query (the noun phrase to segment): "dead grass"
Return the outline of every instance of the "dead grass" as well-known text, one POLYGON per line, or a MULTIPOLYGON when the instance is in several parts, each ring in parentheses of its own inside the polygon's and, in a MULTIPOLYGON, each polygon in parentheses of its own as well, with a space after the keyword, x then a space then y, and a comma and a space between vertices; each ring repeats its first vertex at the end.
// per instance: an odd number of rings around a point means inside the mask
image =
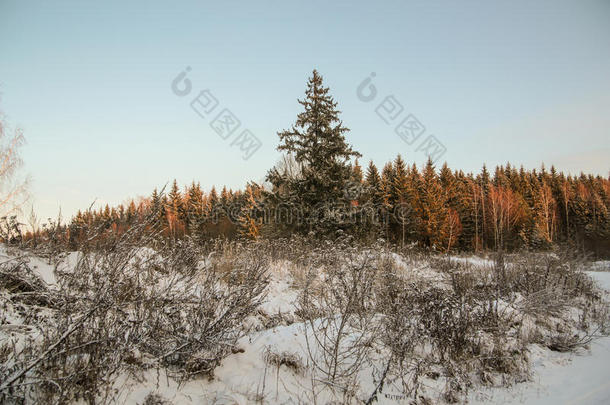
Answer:
POLYGON ((285 366, 293 372, 298 375, 303 375, 306 369, 302 359, 298 354, 292 353, 285 351, 279 352, 273 351, 272 347, 267 347, 263 354, 263 359, 267 365, 278 367, 285 366))

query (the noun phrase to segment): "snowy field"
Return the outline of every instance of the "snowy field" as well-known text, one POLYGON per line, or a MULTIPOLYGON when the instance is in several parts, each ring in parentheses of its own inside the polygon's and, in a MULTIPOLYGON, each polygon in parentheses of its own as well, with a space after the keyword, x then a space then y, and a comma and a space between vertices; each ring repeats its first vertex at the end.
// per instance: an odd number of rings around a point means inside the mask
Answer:
MULTIPOLYGON (((281 326, 255 333, 243 338, 240 343, 245 352, 229 356, 215 372, 216 377, 213 382, 193 381, 179 387, 174 383, 169 383, 163 376, 153 373, 145 383, 126 388, 124 404, 142 404, 153 383, 157 387, 159 394, 175 403, 201 404, 205 403, 226 404, 253 404, 257 394, 265 390, 268 403, 288 404, 307 403, 311 400, 301 393, 309 388, 307 378, 297 375, 285 366, 270 370, 262 361, 264 352, 271 349, 276 352, 297 353, 302 359, 306 359, 307 353, 303 324, 296 323, 288 326, 281 326)), ((610 337, 601 337, 592 343, 589 351, 576 353, 558 353, 539 346, 530 347, 533 370, 533 381, 517 384, 511 388, 479 389, 472 392, 469 398, 469 404, 538 404, 542 405, 569 404, 610 404, 610 337)), ((269 300, 264 306, 269 313, 283 313, 290 317, 294 310, 292 303, 296 295, 285 280, 275 279, 271 282, 269 300)), ((606 289, 610 291, 610 262, 596 263, 596 271, 588 273, 606 289)), ((390 394, 379 398, 379 404, 390 404, 407 403, 390 394)), ((462 258, 459 260, 488 264, 480 258, 462 258)), ((274 274, 288 277, 279 266, 274 274)), ((318 403, 327 403, 319 398, 318 403)))
MULTIPOLYGON (((534 376, 534 381, 518 385, 509 390, 503 389, 495 389, 477 392, 471 395, 471 404, 534 404, 544 405, 567 404, 610 404, 610 337, 601 337, 591 343, 590 351, 586 352, 562 354, 537 347, 532 347, 532 356, 534 376)), ((588 273, 606 290, 610 290, 610 262, 597 262, 596 271, 588 273)))
MULTIPOLYGON (((211 382, 190 382, 179 388, 155 373, 146 383, 128 389, 129 393, 124 398, 125 404, 141 404, 149 392, 151 383, 158 385, 158 393, 176 403, 189 403, 244 404, 253 403, 257 393, 263 390, 268 393, 267 397, 268 403, 288 404, 309 403, 310 399, 298 393, 309 388, 307 379, 294 373, 285 366, 275 369, 266 368, 262 360, 264 352, 271 348, 277 352, 298 353, 304 360, 307 356, 303 325, 297 323, 287 326, 280 326, 247 336, 240 342, 245 352, 229 356, 215 372, 216 379, 211 382)), ((576 353, 559 353, 537 346, 530 347, 533 366, 533 381, 515 385, 511 388, 486 389, 481 388, 470 393, 469 404, 538 404, 542 405, 569 404, 610 404, 610 337, 601 337, 592 343, 589 351, 576 353)), ((284 313, 289 316, 295 311, 291 301, 297 296, 285 280, 275 279, 271 282, 269 299, 264 308, 271 313, 284 313)), ((588 272, 605 290, 610 290, 610 261, 595 263, 595 271, 588 272)), ((379 404, 389 404, 408 403, 390 395, 379 397, 379 404)), ((482 259, 475 257, 459 259, 478 264, 490 264, 482 259)), ((286 276, 279 267, 274 274, 286 276)))
MULTIPOLYGON (((307 403, 307 399, 295 400, 295 394, 308 384, 306 378, 297 378, 285 367, 275 370, 265 369, 261 356, 269 346, 280 352, 297 352, 305 359, 306 351, 302 323, 288 326, 281 326, 245 337, 241 342, 246 352, 229 356, 215 372, 216 378, 214 382, 191 382, 178 389, 176 384, 167 384, 163 378, 153 377, 154 384, 159 384, 159 393, 177 403, 188 403, 249 404, 257 392, 265 388, 269 394, 269 403, 307 403)), ((530 347, 533 366, 533 381, 519 384, 511 388, 489 389, 481 388, 470 395, 469 404, 534 404, 541 405, 572 404, 610 404, 610 337, 602 337, 592 342, 590 351, 577 353, 559 353, 537 346, 530 347)), ((126 404, 141 404, 151 386, 147 384, 134 389, 125 399, 126 404)), ((596 272, 589 272, 606 290, 610 290, 610 268, 598 268, 596 272)), ((277 289, 272 302, 284 302, 272 309, 289 313, 293 309, 282 293, 283 289, 277 289)), ((380 396, 378 404, 394 404, 407 402, 380 396)), ((275 282, 276 287, 283 283, 275 282)))
MULTIPOLYGON (((272 264, 269 270, 270 280, 265 301, 260 308, 259 315, 250 317, 245 323, 250 332, 238 341, 238 349, 223 360, 211 379, 196 379, 179 384, 166 375, 164 371, 153 368, 145 372, 139 380, 123 376, 114 384, 119 393, 117 403, 126 404, 143 404, 147 396, 154 393, 173 404, 242 404, 259 403, 284 404, 332 403, 332 397, 326 397, 323 392, 312 399, 314 381, 299 365, 307 364, 308 352, 304 323, 296 322, 295 303, 298 295, 289 262, 279 261, 272 264), (287 355, 297 360, 295 364, 272 364, 264 360, 273 355, 287 355), (265 329, 264 320, 275 319, 276 326, 265 329)), ((589 351, 582 350, 576 353, 558 353, 536 344, 528 347, 532 368, 532 378, 527 382, 516 384, 509 388, 495 388, 473 387, 467 401, 474 404, 551 404, 610 403, 610 338, 602 337, 591 342, 589 351)), ((588 273, 606 290, 610 290, 610 262, 596 262, 588 273)), ((53 267, 40 258, 31 258, 30 263, 41 278, 51 287, 56 283, 53 267)), ((428 266, 406 261, 400 256, 395 256, 398 265, 410 270, 417 269, 418 276, 434 281, 441 276, 428 266)), ((374 364, 367 364, 359 374, 359 385, 366 392, 373 392, 375 385, 370 377, 380 369, 374 364)), ((376 403, 385 404, 411 403, 389 384, 376 403)), ((11 324, 20 321, 6 312, 2 317, 4 325, 0 325, 0 338, 10 335, 11 324)), ((476 257, 461 257, 454 260, 485 266, 492 262, 476 257)), ((69 268, 77 262, 77 253, 71 253, 59 267, 69 268)), ((428 392, 441 391, 442 387, 429 382, 428 392)), ((2 252, 5 260, 10 256, 2 252)))

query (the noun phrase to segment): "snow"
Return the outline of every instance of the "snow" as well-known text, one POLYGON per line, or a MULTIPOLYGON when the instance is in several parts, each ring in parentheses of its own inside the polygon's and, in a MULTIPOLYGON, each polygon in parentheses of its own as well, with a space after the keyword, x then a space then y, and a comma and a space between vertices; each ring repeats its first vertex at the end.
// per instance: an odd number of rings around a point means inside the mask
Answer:
POLYGON ((603 260, 601 261, 596 261, 591 263, 590 268, 591 271, 610 272, 610 260, 603 260))
MULTIPOLYGON (((266 365, 263 359, 265 351, 272 350, 277 353, 285 352, 294 354, 303 360, 303 364, 307 363, 307 352, 303 323, 296 323, 286 326, 279 326, 251 334, 241 339, 239 345, 243 352, 228 356, 215 371, 214 381, 190 381, 178 389, 176 384, 164 378, 156 379, 157 389, 165 398, 178 403, 199 403, 209 401, 220 404, 244 404, 253 403, 262 395, 268 403, 284 404, 310 402, 304 395, 311 388, 311 380, 282 365, 279 369, 272 365, 266 365)), ((473 389, 468 402, 475 404, 577 404, 583 403, 600 404, 610 403, 610 337, 596 339, 592 344, 590 353, 558 353, 539 346, 530 347, 533 372, 533 381, 516 385, 511 388, 473 389)), ((267 303, 262 307, 269 313, 293 311, 296 291, 290 287, 290 278, 283 266, 278 266, 273 274, 267 303)), ((589 272, 605 289, 610 289, 610 272, 589 272)), ((140 397, 125 397, 126 403, 141 403, 143 392, 151 392, 147 381, 141 386, 140 397)), ((381 396, 378 404, 395 404, 399 401, 381 396)), ((486 260, 478 258, 462 259, 482 265, 486 260)), ((322 403, 331 398, 318 398, 322 403)))
MULTIPOLYGON (((4 262, 14 260, 17 258, 22 258, 27 261, 29 266, 47 285, 52 286, 56 284, 55 270, 56 266, 46 259, 16 251, 7 248, 6 245, 0 245, 0 262, 4 262)), ((78 252, 70 252, 58 263, 57 268, 64 270, 74 268, 78 259, 78 252)))
POLYGON ((267 295, 265 301, 260 307, 267 315, 286 314, 293 314, 295 309, 294 305, 297 298, 298 292, 293 286, 293 281, 288 268, 290 263, 282 261, 277 263, 272 264, 270 271, 270 280, 267 289, 267 295))
POLYGON ((40 276, 45 283, 49 285, 55 285, 56 281, 54 273, 54 266, 38 258, 33 258, 30 262, 31 267, 36 274, 40 276))
MULTIPOLYGON (((269 271, 270 281, 265 302, 260 306, 260 314, 247 320, 245 327, 249 332, 238 343, 238 351, 226 357, 215 370, 213 379, 196 379, 179 384, 162 370, 151 369, 143 372, 141 378, 135 379, 124 375, 114 384, 119 393, 118 404, 142 404, 149 393, 156 393, 172 403, 187 404, 211 403, 218 404, 251 404, 264 397, 264 403, 290 404, 311 403, 312 375, 283 365, 279 366, 265 362, 265 354, 269 352, 292 355, 306 366, 309 358, 305 336, 305 324, 293 321, 298 291, 295 270, 290 262, 279 261, 272 263, 269 271), (279 316, 280 322, 268 327, 265 321, 279 316)), ((529 346, 529 354, 532 365, 532 380, 509 388, 472 388, 468 403, 477 404, 529 404, 584 403, 599 404, 610 403, 610 336, 593 340, 589 352, 559 353, 540 346, 529 346)), ((408 273, 427 280, 443 279, 426 262, 408 261, 399 255, 392 255, 398 267, 408 273)), ((16 311, 9 306, 0 316, 0 339, 15 334, 11 329, 23 323, 16 311)), ((29 257, 30 266, 48 285, 55 285, 55 266, 40 258, 29 257)), ((610 261, 593 262, 588 273, 605 289, 610 290, 610 261)), ((492 266, 492 262, 486 258, 472 257, 451 257, 454 261, 481 266, 492 266)), ((372 392, 371 370, 370 365, 361 372, 360 383, 365 392, 372 392)), ((62 269, 68 269, 76 264, 79 253, 70 253, 57 266, 62 269)), ((1 246, 0 255, 1 260, 10 260, 14 255, 1 246)), ((396 404, 402 401, 381 396, 378 404, 396 404)), ((333 400, 327 392, 316 398, 321 404, 333 400)))
POLYGON ((494 267, 494 260, 487 259, 477 256, 450 256, 450 261, 464 264, 468 264, 482 268, 487 267, 494 267))
POLYGON ((257 396, 262 393, 272 403, 297 403, 294 399, 294 393, 299 391, 299 386, 307 383, 303 376, 297 374, 285 366, 281 366, 279 370, 273 365, 267 366, 264 361, 264 352, 270 348, 277 352, 299 353, 304 362, 305 342, 302 323, 286 326, 281 326, 251 334, 242 338, 238 345, 244 352, 234 354, 224 359, 221 365, 215 369, 213 380, 193 380, 179 386, 161 370, 159 375, 156 371, 147 372, 141 382, 136 384, 131 381, 124 381, 122 396, 119 402, 130 404, 142 403, 146 395, 151 392, 157 393, 174 403, 185 403, 246 404, 254 402, 257 396))
MULTIPOLYGON (((610 404, 610 337, 603 337, 592 341, 589 353, 557 353, 535 346, 531 348, 531 357, 535 381, 518 385, 509 390, 503 389, 491 389, 472 394, 470 404, 521 404, 525 403, 541 405, 568 404, 610 404)), ((610 290, 610 272, 587 272, 590 276, 597 280, 604 289, 610 290)))
MULTIPOLYGON (((151 391, 160 393, 163 397, 178 403, 196 403, 211 402, 219 404, 244 404, 255 403, 257 398, 264 397, 266 403, 290 404, 311 402, 304 394, 310 390, 311 379, 284 366, 267 365, 264 361, 264 353, 269 350, 278 353, 284 352, 296 355, 306 364, 308 357, 303 323, 294 323, 252 333, 240 339, 239 346, 243 352, 228 356, 216 370, 213 381, 190 381, 180 387, 170 379, 154 374, 154 385, 151 379, 142 383, 139 388, 124 397, 125 403, 141 403, 145 395, 151 391), (150 390, 151 385, 157 386, 156 390, 150 390)), ((516 404, 531 403, 540 405, 563 403, 574 404, 581 403, 602 404, 610 402, 610 338, 606 337, 592 342, 591 353, 558 353, 539 346, 530 346, 533 374, 533 381, 516 385, 511 388, 473 389, 468 402, 475 404, 516 404)), ((291 286, 291 278, 284 265, 278 265, 273 268, 267 302, 262 307, 268 314, 293 312, 296 292, 291 286)), ((610 272, 589 272, 605 289, 610 289, 610 272)), ((378 404, 395 404, 401 401, 381 396, 378 404)), ((461 258, 470 263, 487 264, 485 259, 475 258, 461 258)), ((317 397, 321 404, 332 398, 317 397)), ((406 268, 413 267, 407 263, 399 263, 406 268)), ((365 370, 361 375, 370 374, 370 370, 365 370)))

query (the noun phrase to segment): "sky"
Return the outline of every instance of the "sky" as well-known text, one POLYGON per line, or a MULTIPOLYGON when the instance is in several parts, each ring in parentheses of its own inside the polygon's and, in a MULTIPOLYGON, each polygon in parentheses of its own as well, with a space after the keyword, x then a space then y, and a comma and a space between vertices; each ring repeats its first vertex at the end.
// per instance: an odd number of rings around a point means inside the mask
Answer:
MULTIPOLYGON (((434 139, 439 166, 445 160, 451 168, 477 173, 485 162, 489 168, 508 162, 531 169, 544 164, 571 173, 610 174, 610 1, 376 1, 264 1, 114 2, 0 0, 0 109, 9 125, 23 129, 27 144, 22 148, 23 174, 30 176, 30 203, 40 218, 56 217, 60 209, 65 219, 90 205, 115 204, 143 195, 176 179, 182 185, 197 181, 208 191, 212 185, 241 189, 249 180, 260 181, 279 158, 277 132, 293 125, 311 70, 318 69, 339 106, 349 142, 362 154, 362 166, 372 160, 380 167, 400 153, 407 162, 425 163, 427 149, 420 146, 434 139), (415 117, 425 131, 407 143, 394 130, 408 116, 415 117), (233 133, 217 132, 210 126, 226 107, 241 124, 233 133), (237 140, 246 128, 261 144, 247 160, 237 140), (188 67, 189 94, 178 96, 171 84, 188 67), (195 100, 212 109, 208 115, 196 113, 190 104, 195 100), (203 91, 214 98, 206 105, 200 97, 203 91), (361 95, 374 89, 375 97, 369 101, 361 95)), ((176 89, 185 89, 186 83, 179 79, 176 89)))

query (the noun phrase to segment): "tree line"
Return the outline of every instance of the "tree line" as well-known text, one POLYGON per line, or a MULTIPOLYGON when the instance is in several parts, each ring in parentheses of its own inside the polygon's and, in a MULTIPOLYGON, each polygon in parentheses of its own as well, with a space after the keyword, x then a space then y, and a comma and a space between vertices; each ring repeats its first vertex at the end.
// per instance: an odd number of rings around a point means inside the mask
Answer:
MULTIPOLYGON (((267 173, 265 184, 248 183, 243 190, 222 189, 219 194, 214 187, 206 193, 197 182, 180 189, 175 179, 167 192, 155 189, 149 197, 116 206, 78 212, 67 225, 56 224, 53 235, 69 245, 76 247, 88 228, 95 227, 121 234, 144 217, 158 219, 160 237, 176 239, 190 237, 202 242, 220 237, 237 238, 285 237, 296 233, 331 238, 340 233, 371 241, 381 238, 401 246, 413 244, 443 252, 492 250, 547 249, 558 243, 570 243, 601 255, 610 255, 610 178, 583 174, 574 176, 543 167, 538 170, 528 170, 508 164, 496 167, 491 174, 485 166, 476 174, 450 169, 445 163, 438 169, 430 160, 421 168, 406 162, 401 155, 384 165, 380 172, 372 160, 364 170, 357 159, 362 156, 348 144, 345 137, 349 130, 340 119, 337 104, 316 70, 308 81, 305 98, 299 101, 303 109, 290 129, 279 132, 279 150, 285 153, 284 158, 267 173)), ((49 238, 49 228, 26 234, 29 239, 49 238)))

